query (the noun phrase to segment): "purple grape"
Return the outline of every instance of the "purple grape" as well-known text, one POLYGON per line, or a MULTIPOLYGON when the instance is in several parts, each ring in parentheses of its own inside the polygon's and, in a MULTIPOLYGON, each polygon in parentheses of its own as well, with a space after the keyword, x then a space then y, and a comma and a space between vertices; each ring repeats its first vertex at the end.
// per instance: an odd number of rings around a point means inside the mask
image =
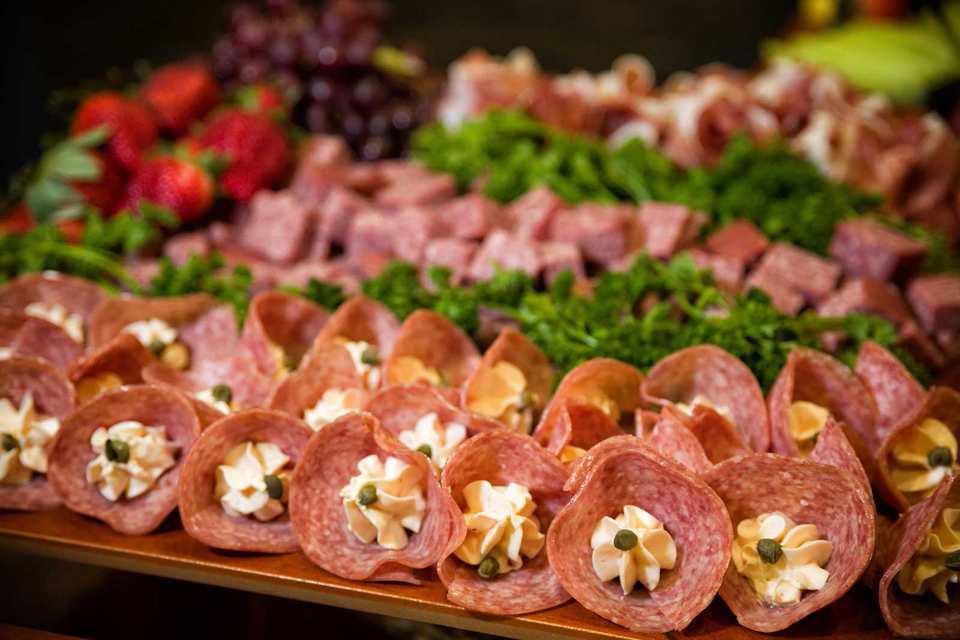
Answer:
POLYGON ((259 56, 248 59, 239 69, 238 74, 240 81, 246 84, 254 84, 265 80, 269 73, 270 69, 270 64, 268 59, 262 56, 259 56))
POLYGON ((326 78, 318 76, 309 81, 308 88, 308 93, 313 100, 319 103, 324 103, 329 102, 333 99, 334 91, 333 86, 330 81, 326 78))
POLYGON ((223 59, 219 59, 214 62, 213 71, 216 77, 221 80, 226 80, 232 78, 235 72, 235 67, 231 61, 223 59))
POLYGON ((296 42, 292 37, 286 36, 279 37, 270 44, 268 50, 271 61, 277 66, 282 67, 288 67, 293 65, 299 58, 300 52, 296 42))
POLYGON ((364 142, 361 148, 361 158, 366 161, 375 161, 391 155, 391 146, 388 139, 378 136, 370 136, 364 142))
POLYGON ((306 126, 308 130, 314 133, 325 133, 332 130, 330 114, 328 110, 321 105, 314 103, 307 107, 304 114, 306 126))
POLYGON ((412 127, 414 118, 413 117, 413 110, 407 105, 400 104, 394 107, 392 114, 392 125, 400 131, 407 131, 412 127))
POLYGON ((241 23, 259 18, 259 11, 252 4, 243 3, 235 6, 230 10, 229 21, 230 27, 235 30, 241 23))
POLYGON ((239 24, 236 29, 236 37, 238 42, 252 50, 262 50, 268 43, 270 36, 270 29, 267 21, 262 19, 256 19, 254 20, 247 20, 239 24))

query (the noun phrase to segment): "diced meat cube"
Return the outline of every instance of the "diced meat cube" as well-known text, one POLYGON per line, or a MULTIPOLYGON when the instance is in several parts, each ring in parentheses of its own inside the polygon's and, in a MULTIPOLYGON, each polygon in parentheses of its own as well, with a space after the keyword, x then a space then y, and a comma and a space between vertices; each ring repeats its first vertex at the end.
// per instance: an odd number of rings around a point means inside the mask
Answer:
POLYGON ((692 244, 706 220, 705 214, 691 211, 687 206, 655 202, 646 202, 639 209, 639 228, 642 233, 642 246, 647 253, 661 259, 669 259, 676 253, 692 244))
POLYGON ((455 238, 438 238, 429 242, 424 250, 423 262, 424 266, 442 266, 451 269, 451 284, 460 284, 467 275, 472 259, 477 250, 478 245, 474 242, 455 238))
POLYGON ((960 359, 960 331, 954 330, 944 330, 936 333, 934 337, 936 342, 944 356, 945 360, 949 362, 960 359))
POLYGON ((482 240, 488 231, 501 216, 499 212, 500 205, 479 193, 472 193, 454 199, 440 206, 437 212, 437 219, 443 234, 462 239, 482 240))
POLYGON ((386 208, 399 208, 405 206, 424 206, 440 204, 453 198, 456 194, 456 185, 452 176, 445 174, 430 174, 418 178, 393 183, 377 192, 374 197, 376 203, 386 208))
POLYGON ((690 249, 689 253, 697 265, 702 270, 710 270, 717 284, 727 292, 736 292, 740 291, 745 271, 745 264, 742 260, 728 256, 708 253, 700 249, 690 249))
POLYGON ((219 221, 214 221, 209 225, 207 234, 210 241, 214 247, 219 247, 233 245, 236 240, 237 228, 233 225, 219 221))
POLYGON ((938 274, 915 278, 908 285, 906 295, 922 327, 930 333, 938 333, 942 331, 960 329, 960 275, 950 274, 938 274))
POLYGON ((564 242, 544 241, 537 245, 538 253, 545 280, 548 285, 552 284, 557 275, 565 270, 571 270, 578 279, 585 278, 585 271, 582 257, 579 248, 573 243, 564 242))
POLYGON ((343 257, 330 262, 344 269, 353 274, 361 280, 378 276, 395 258, 391 254, 383 253, 365 253, 360 255, 343 257))
POLYGON ((240 231, 239 241, 242 246, 273 262, 287 263, 295 261, 301 256, 312 233, 314 218, 312 210, 302 204, 296 196, 288 190, 276 192, 264 190, 254 195, 249 204, 249 215, 240 231))
POLYGON ((584 259, 601 264, 611 264, 624 257, 627 251, 627 215, 632 211, 632 207, 583 204, 572 210, 567 210, 555 214, 551 227, 550 238, 555 241, 573 243, 579 247, 584 259))
POLYGON ((805 297, 809 303, 814 304, 818 302, 835 288, 840 275, 840 266, 813 253, 788 244, 774 243, 761 258, 758 268, 769 274, 772 279, 778 279, 805 297))
POLYGON ((540 272, 540 261, 535 243, 525 239, 514 236, 504 230, 494 230, 484 241, 474 256, 469 269, 469 277, 475 281, 487 280, 493 277, 497 266, 509 270, 521 270, 534 277, 540 272))
POLYGON ((346 252, 352 257, 370 254, 379 254, 394 255, 394 240, 397 233, 394 216, 376 211, 363 211, 355 217, 349 231, 346 243, 346 252))
POLYGON ((316 167, 347 164, 352 161, 352 153, 342 137, 334 135, 311 135, 302 143, 299 162, 302 164, 316 167))
POLYGON ((553 220, 557 213, 565 209, 565 204, 547 185, 541 185, 528 192, 523 196, 512 203, 507 210, 508 218, 513 221, 516 235, 526 238, 538 240, 543 240, 548 238, 553 220))
POLYGON ((913 274, 923 264, 927 251, 924 244, 900 232, 870 220, 848 220, 837 224, 829 249, 830 256, 840 264, 846 274, 885 281, 902 280, 913 274))
POLYGON ((327 256, 331 245, 343 245, 346 241, 352 221, 359 212, 372 209, 373 205, 369 200, 342 186, 334 186, 316 209, 319 219, 317 232, 309 255, 313 258, 323 258, 327 256))
POLYGON ((897 325, 908 320, 911 316, 896 286, 890 283, 866 278, 853 278, 847 280, 842 286, 822 300, 817 309, 818 314, 822 316, 842 316, 852 313, 861 313, 880 316, 897 325))
POLYGON ((898 334, 898 344, 917 360, 931 369, 938 370, 945 365, 946 360, 938 347, 915 321, 909 320, 900 327, 898 334))
POLYGON ((163 252, 165 256, 169 257, 175 264, 182 265, 186 263, 192 254, 201 257, 208 257, 211 248, 210 242, 205 231, 201 230, 188 233, 179 234, 169 239, 164 246, 163 252))
POLYGON ((768 248, 769 240, 751 221, 745 220, 738 220, 723 227, 706 238, 705 245, 711 252, 741 260, 748 264, 757 259, 768 248))
POLYGON ((400 183, 406 182, 430 176, 430 172, 420 163, 408 160, 384 160, 376 163, 385 184, 400 183))
POLYGON ((411 262, 417 263, 421 261, 424 249, 430 240, 436 236, 436 222, 433 212, 419 207, 407 207, 397 212, 393 217, 393 226, 394 230, 393 243, 393 253, 401 259, 411 262))
POLYGON ((782 279, 779 272, 761 265, 750 273, 745 282, 744 289, 748 290, 754 287, 763 291, 769 296, 773 305, 783 313, 794 317, 805 305, 804 296, 782 279))

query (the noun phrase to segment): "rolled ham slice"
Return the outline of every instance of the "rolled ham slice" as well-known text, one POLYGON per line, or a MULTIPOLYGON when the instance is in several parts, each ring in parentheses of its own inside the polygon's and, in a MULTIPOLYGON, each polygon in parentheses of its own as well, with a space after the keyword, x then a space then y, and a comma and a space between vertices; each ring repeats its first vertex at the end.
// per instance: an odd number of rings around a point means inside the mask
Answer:
MULTIPOLYGON (((62 372, 45 360, 15 356, 0 361, 0 398, 9 399, 18 409, 27 393, 31 394, 35 406, 40 413, 56 417, 62 423, 74 409, 74 389, 62 372)), ((0 509, 31 511, 52 508, 60 504, 45 475, 35 473, 29 482, 18 486, 0 485, 0 509)))
POLYGON ((48 478, 56 494, 69 509, 101 520, 118 532, 130 535, 143 535, 154 531, 177 506, 177 484, 184 459, 200 432, 200 422, 191 404, 178 393, 158 387, 142 385, 105 391, 75 411, 65 420, 50 452, 48 478), (107 428, 126 420, 138 421, 147 426, 159 426, 165 429, 167 439, 179 446, 176 465, 165 472, 147 492, 131 500, 124 498, 114 502, 103 497, 95 484, 86 481, 86 467, 97 455, 91 447, 90 438, 99 427, 107 428))
POLYGON ((82 355, 83 348, 60 327, 46 320, 28 315, 24 312, 7 309, 0 309, 0 349, 6 349, 16 355, 42 359, 49 362, 63 372, 82 355))
MULTIPOLYGON (((541 532, 547 533, 553 520, 572 497, 563 487, 568 475, 566 468, 551 454, 540 446, 529 436, 501 429, 481 434, 462 444, 447 461, 442 474, 442 486, 449 491, 459 508, 466 508, 462 490, 471 482, 485 480, 496 486, 505 486, 513 482, 526 487, 537 505, 536 516, 539 520, 541 532)), ((459 543, 441 557, 437 568, 441 580, 446 587, 448 600, 469 610, 496 615, 519 615, 549 608, 564 603, 570 598, 551 567, 545 546, 534 559, 525 558, 521 569, 497 576, 489 582, 478 576, 476 567, 464 563, 453 554, 459 543)))
POLYGON ((570 595, 587 609, 636 633, 655 633, 683 629, 709 604, 719 589, 730 560, 733 537, 733 529, 724 504, 713 490, 693 473, 649 446, 612 449, 598 457, 576 495, 554 520, 548 533, 547 544, 551 566, 570 595), (591 535, 604 516, 615 517, 628 505, 637 506, 656 517, 673 539, 677 552, 677 562, 672 569, 662 570, 659 585, 651 592, 641 586, 625 597, 618 580, 602 582, 592 567, 591 535))
POLYGON ((410 382, 401 378, 397 366, 398 359, 404 357, 417 358, 427 367, 439 370, 446 385, 453 388, 458 388, 465 382, 479 364, 481 357, 476 346, 467 334, 454 323, 437 313, 430 310, 418 310, 411 314, 401 325, 392 348, 383 365, 384 383, 388 385, 400 382, 410 382))
POLYGON ((267 407, 281 411, 298 418, 302 418, 306 410, 316 406, 328 389, 345 389, 350 388, 363 389, 363 381, 346 348, 340 344, 317 342, 301 364, 299 368, 278 383, 266 400, 267 407))
POLYGON ((0 289, 0 308, 23 311, 31 304, 39 302, 48 305, 58 305, 64 307, 69 313, 82 315, 84 322, 84 336, 89 334, 93 315, 97 307, 109 297, 106 291, 96 284, 86 279, 64 275, 54 272, 46 272, 25 275, 9 282, 0 289))
POLYGON ((894 354, 873 341, 867 341, 861 347, 854 370, 855 374, 863 381, 873 398, 878 410, 874 442, 882 442, 893 427, 923 401, 925 390, 894 354))
POLYGON ((717 407, 729 411, 740 434, 754 451, 765 452, 770 448, 770 430, 763 394, 754 375, 744 363, 731 354, 718 347, 710 345, 699 345, 682 349, 659 361, 648 373, 641 387, 644 400, 666 406, 681 404, 690 405, 697 396, 701 396, 717 407))
POLYGON ((729 564, 719 592, 742 626, 759 632, 768 633, 784 629, 842 597, 858 580, 870 561, 875 542, 875 511, 871 497, 853 475, 836 467, 772 454, 752 454, 724 461, 701 475, 725 503, 735 530, 741 521, 766 513, 781 512, 800 524, 815 524, 821 536, 833 545, 832 556, 823 568, 831 574, 823 588, 816 591, 805 591, 797 604, 789 606, 768 605, 761 602, 749 581, 738 573, 733 563, 729 564))
POLYGON ((491 430, 503 429, 503 425, 495 420, 472 414, 451 403, 436 389, 425 385, 413 383, 391 385, 373 394, 366 403, 364 410, 376 417, 386 429, 396 436, 402 431, 412 429, 420 418, 430 413, 436 413, 441 423, 455 422, 465 426, 469 437, 491 430))
POLYGON ((298 362, 303 358, 329 318, 329 314, 321 307, 299 296, 275 291, 267 291, 257 294, 252 300, 240 340, 240 348, 255 364, 263 375, 278 377, 285 363, 277 357, 276 347, 281 348, 283 356, 298 362))
POLYGON ((457 548, 466 536, 466 528, 457 506, 439 484, 426 457, 403 446, 369 413, 351 413, 325 426, 313 435, 303 450, 292 481, 289 508, 291 522, 303 552, 319 567, 342 578, 353 580, 398 581, 420 584, 412 570, 426 568, 457 548), (382 461, 391 456, 421 468, 423 493, 428 507, 419 532, 410 534, 408 546, 399 550, 388 550, 375 543, 366 544, 360 541, 349 528, 339 492, 357 473, 357 463, 368 455, 377 455, 382 461))
POLYGON ((306 444, 313 432, 305 423, 288 415, 274 411, 255 409, 232 414, 216 422, 204 431, 191 448, 183 463, 178 484, 178 503, 181 521, 191 537, 214 548, 259 553, 287 553, 296 551, 299 547, 287 510, 275 519, 262 522, 251 516, 235 517, 228 514, 215 497, 216 469, 235 446, 246 442, 275 444, 290 460, 288 467, 292 470, 297 463, 306 444))

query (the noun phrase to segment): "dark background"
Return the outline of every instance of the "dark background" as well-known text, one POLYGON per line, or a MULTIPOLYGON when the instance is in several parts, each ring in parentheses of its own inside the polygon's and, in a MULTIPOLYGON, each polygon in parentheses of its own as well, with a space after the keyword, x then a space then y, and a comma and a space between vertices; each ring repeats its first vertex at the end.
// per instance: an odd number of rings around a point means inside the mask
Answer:
MULTIPOLYGON (((480 2, 441 0, 394 0, 389 39, 395 42, 414 40, 426 46, 436 66, 443 68, 472 47, 480 46, 502 55, 518 45, 530 46, 548 71, 567 71, 577 66, 596 72, 606 68, 622 53, 640 53, 650 58, 661 80, 671 73, 718 61, 748 68, 755 64, 759 41, 780 31, 796 7, 796 0, 487 0, 480 2)), ((130 70, 138 58, 161 64, 208 48, 222 29, 229 1, 221 0, 138 0, 134 2, 110 0, 42 0, 38 2, 7 0, 0 9, 4 51, 3 84, 4 135, 0 171, 3 182, 16 168, 39 155, 41 135, 49 128, 45 105, 51 90, 78 85, 83 78, 103 78, 110 67, 130 70)))

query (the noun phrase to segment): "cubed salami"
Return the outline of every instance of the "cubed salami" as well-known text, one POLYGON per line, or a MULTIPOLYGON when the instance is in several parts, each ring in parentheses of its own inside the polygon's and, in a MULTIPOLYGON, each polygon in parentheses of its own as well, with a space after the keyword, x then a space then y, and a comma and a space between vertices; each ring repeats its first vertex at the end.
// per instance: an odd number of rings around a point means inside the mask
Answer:
POLYGON ((313 211, 305 206, 291 191, 274 192, 265 190, 255 194, 250 202, 249 216, 241 229, 239 240, 242 245, 272 261, 283 263, 292 262, 301 257, 312 232, 314 217, 313 211))
POLYGON ((773 305, 784 314, 794 316, 805 306, 804 297, 780 278, 778 273, 774 270, 761 264, 749 274, 744 284, 745 291, 755 287, 768 295, 773 305))
POLYGON ((456 184, 452 176, 445 174, 429 174, 419 178, 395 182, 377 192, 374 197, 375 203, 388 208, 397 208, 405 206, 415 206, 438 205, 456 196, 456 184))
POLYGON ((692 249, 688 251, 699 269, 711 271, 718 285, 728 292, 736 292, 740 290, 744 275, 745 263, 742 259, 725 255, 708 253, 699 249, 692 249))
POLYGON ((493 277, 497 266, 504 269, 519 269, 532 276, 536 276, 541 268, 536 243, 514 236, 504 230, 497 230, 488 235, 474 256, 469 269, 469 277, 476 281, 488 280, 493 277))
POLYGON ((582 204, 573 210, 563 211, 555 215, 551 227, 551 238, 556 241, 574 243, 579 247, 585 259, 594 262, 604 264, 613 263, 622 258, 627 253, 627 213, 633 210, 629 207, 588 204, 582 204))
POLYGON ((437 210, 437 219, 438 225, 443 234, 457 238, 473 240, 482 240, 492 226, 501 216, 499 212, 500 205, 479 193, 472 193, 454 199, 440 206, 437 210))
POLYGON ((687 206, 655 202, 646 202, 639 209, 639 223, 643 237, 643 247, 650 255, 663 259, 668 259, 693 242, 706 220, 706 216, 699 212, 691 211, 687 206))
POLYGON ((472 259, 478 247, 475 242, 453 238, 436 238, 428 243, 424 250, 423 263, 426 267, 435 265, 446 267, 451 270, 451 282, 458 285, 466 276, 472 259))
POLYGON ((581 278, 585 277, 585 270, 579 248, 574 243, 545 241, 537 244, 537 249, 541 266, 546 283, 550 285, 559 273, 566 270, 572 271, 576 277, 581 278))
POLYGON ((801 294, 811 304, 817 303, 835 288, 840 275, 840 267, 836 264, 807 251, 785 243, 774 243, 762 257, 758 269, 769 271, 772 276, 788 285, 801 294))
POLYGON ((517 235, 527 238, 541 240, 545 239, 549 236, 551 225, 556 214, 566 207, 564 203, 547 185, 541 185, 529 191, 523 196, 512 203, 508 209, 509 217, 515 221, 515 228, 517 235))
POLYGON ((864 278, 854 278, 848 280, 838 289, 823 299, 816 309, 820 316, 842 316, 852 313, 861 313, 880 316, 898 325, 909 319, 910 314, 896 286, 888 282, 864 278))
POLYGON ((953 274, 936 274, 916 278, 909 283, 907 290, 907 297, 920 323, 928 332, 935 333, 945 330, 960 329, 960 276, 953 274))
POLYGON ((840 264, 846 274, 886 281, 899 280, 910 275, 919 268, 926 256, 927 251, 924 244, 899 231, 870 220, 847 220, 837 224, 829 250, 830 256, 840 264))
POLYGON ((738 220, 728 225, 708 236, 705 242, 707 248, 714 253, 751 263, 766 250, 770 240, 749 220, 738 220))

